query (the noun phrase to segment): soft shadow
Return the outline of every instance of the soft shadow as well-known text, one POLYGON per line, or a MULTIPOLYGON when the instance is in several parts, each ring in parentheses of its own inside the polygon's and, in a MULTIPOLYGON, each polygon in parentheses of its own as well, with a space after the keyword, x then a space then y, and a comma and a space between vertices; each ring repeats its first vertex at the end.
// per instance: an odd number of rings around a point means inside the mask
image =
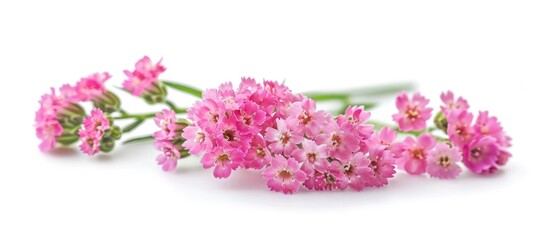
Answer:
POLYGON ((114 158, 110 155, 101 153, 95 157, 95 159, 101 162, 107 162, 112 160, 114 158))
POLYGON ((227 182, 226 187, 235 191, 240 191, 244 190, 249 191, 264 191, 266 188, 266 181, 262 177, 261 172, 256 170, 245 170, 243 171, 233 172, 232 176, 227 182))
POLYGON ((501 168, 497 170, 499 171, 492 174, 485 175, 481 175, 473 173, 469 171, 465 171, 465 173, 463 173, 455 180, 463 180, 467 181, 471 180, 475 181, 484 180, 497 179, 501 178, 505 175, 506 171, 505 169, 501 168))
POLYGON ((68 147, 59 147, 47 152, 47 154, 55 157, 59 157, 74 156, 79 154, 79 152, 77 149, 68 147))
POLYGON ((81 153, 77 150, 78 149, 67 147, 58 147, 60 148, 56 148, 46 153, 50 158, 55 159, 73 159, 81 153))
MULTIPOLYGON (((180 166, 182 165, 181 163, 179 167, 178 165, 177 167, 172 173, 175 175, 185 175, 190 173, 199 171, 204 170, 202 166, 200 165, 193 165, 185 164, 184 166, 180 166)), ((183 161, 185 160, 180 160, 183 161)))

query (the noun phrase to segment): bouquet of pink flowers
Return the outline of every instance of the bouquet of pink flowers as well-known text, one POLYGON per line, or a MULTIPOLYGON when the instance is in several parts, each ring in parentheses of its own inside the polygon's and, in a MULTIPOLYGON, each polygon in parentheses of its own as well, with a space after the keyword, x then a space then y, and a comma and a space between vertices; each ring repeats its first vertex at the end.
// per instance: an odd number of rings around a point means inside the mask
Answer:
POLYGON ((391 91, 380 91, 389 94, 401 92, 396 98, 397 113, 392 116, 396 126, 369 121, 371 104, 352 104, 349 93, 323 93, 295 94, 286 86, 275 81, 258 82, 252 78, 242 78, 236 89, 231 82, 222 84, 216 89, 200 90, 184 84, 159 80, 159 75, 167 69, 159 62, 153 63, 147 56, 137 62, 133 71, 124 71, 127 78, 123 84, 123 89, 151 104, 165 104, 168 108, 158 113, 131 114, 122 110, 119 97, 105 88, 105 82, 112 77, 107 73, 97 73, 82 79, 73 86, 66 85, 41 97, 40 108, 36 114, 36 134, 41 141, 40 150, 47 151, 58 145, 68 145, 79 142, 82 152, 91 155, 112 150, 118 140, 152 117, 159 129, 150 136, 129 139, 125 143, 152 139, 160 154, 156 160, 163 170, 170 171, 176 167, 178 161, 191 155, 199 155, 201 163, 205 169, 213 168, 214 178, 228 178, 237 168, 260 171, 270 190, 290 194, 303 187, 310 190, 352 189, 358 191, 371 187, 383 187, 394 176, 396 168, 413 175, 425 174, 438 179, 454 179, 461 173, 463 165, 475 174, 492 174, 510 158, 510 137, 506 135, 499 121, 487 112, 479 112, 475 120, 467 101, 461 97, 456 99, 450 91, 441 94, 442 105, 435 115, 428 99, 418 93, 412 95, 402 92, 407 86, 390 87, 391 91), (202 98, 188 108, 181 108, 167 99, 168 88, 202 98), (336 100, 345 105, 340 114, 336 115, 317 108, 317 101, 336 100), (121 119, 134 119, 132 123, 122 128, 114 124, 121 119), (81 104, 91 102, 94 107, 88 115, 81 104), (428 121, 433 117, 434 127, 428 127, 428 121))

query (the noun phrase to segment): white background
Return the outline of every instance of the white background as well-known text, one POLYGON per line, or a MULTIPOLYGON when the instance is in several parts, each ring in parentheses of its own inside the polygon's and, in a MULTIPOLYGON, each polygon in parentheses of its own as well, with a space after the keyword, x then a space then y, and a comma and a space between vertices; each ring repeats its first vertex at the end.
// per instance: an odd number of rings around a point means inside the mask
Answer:
MULTIPOLYGON (((357 239, 404 238, 455 239, 488 237, 492 239, 502 238, 547 239, 548 196, 547 117, 547 88, 542 87, 549 79, 549 7, 546 1, 365 1, 328 3, 320 2, 274 1, 270 3, 232 1, 189 3, 174 1, 89 1, 22 1, 0 2, 1 149, 0 166, 0 239, 188 239, 207 237, 229 239, 353 238, 357 239), (88 157, 75 150, 61 150, 46 154, 39 152, 32 123, 39 97, 49 89, 98 71, 110 71, 114 76, 109 85, 120 85, 123 79, 122 70, 132 68, 135 61, 146 54, 155 59, 162 57, 169 70, 162 76, 203 88, 214 87, 225 81, 238 82, 241 76, 283 80, 296 91, 345 89, 351 87, 412 80, 416 82, 420 91, 432 99, 432 106, 437 107, 439 92, 450 89, 466 97, 475 110, 488 109, 499 118, 513 139, 513 157, 502 173, 488 178, 465 173, 453 182, 398 174, 387 187, 359 192, 301 192, 291 196, 270 192, 257 172, 239 171, 226 180, 213 179, 210 170, 203 170, 195 157, 182 161, 175 172, 165 174, 155 164, 156 150, 148 143, 119 147, 112 154, 88 157)), ((158 110, 126 95, 121 94, 128 111, 158 110)), ((386 120, 394 109, 391 101, 380 110, 373 111, 373 119, 386 120)), ((192 100, 180 98, 180 106, 190 105, 192 100)), ((153 131, 150 123, 141 132, 153 131)))

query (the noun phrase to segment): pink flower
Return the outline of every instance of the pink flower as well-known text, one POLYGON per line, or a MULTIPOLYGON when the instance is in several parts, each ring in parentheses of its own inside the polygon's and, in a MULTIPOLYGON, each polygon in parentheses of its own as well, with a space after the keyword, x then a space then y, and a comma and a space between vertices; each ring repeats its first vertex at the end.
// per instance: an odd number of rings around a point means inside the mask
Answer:
POLYGON ((496 164, 500 166, 502 166, 506 164, 511 156, 513 156, 507 150, 500 148, 498 152, 498 159, 496 160, 496 164))
POLYGON ((296 145, 303 141, 303 136, 296 134, 290 130, 286 121, 282 119, 276 119, 277 127, 276 129, 272 128, 266 128, 265 139, 266 141, 270 142, 269 147, 273 152, 275 154, 283 154, 288 157, 297 147, 296 145))
POLYGON ((498 121, 496 117, 491 116, 490 117, 488 112, 486 111, 480 111, 479 114, 473 127, 476 133, 479 135, 491 136, 497 138, 502 135, 503 129, 498 121))
POLYGON ((449 144, 443 143, 438 143, 435 148, 429 151, 427 158, 427 173, 432 177, 444 179, 452 179, 458 176, 461 172, 461 167, 455 163, 462 161, 462 156, 460 152, 457 148, 450 148, 449 144))
POLYGON ((161 73, 162 73, 167 69, 161 64, 162 60, 161 58, 156 64, 152 63, 151 59, 147 56, 144 56, 144 57, 137 62, 136 61, 135 68, 135 72, 137 72, 143 76, 145 78, 150 78, 157 79, 161 73))
POLYGON ((478 174, 485 173, 492 173, 495 169, 495 165, 498 160, 498 155, 500 152, 497 144, 497 140, 490 136, 478 136, 469 143, 463 147, 463 164, 473 172, 478 174))
POLYGON ((341 185, 340 182, 342 180, 347 180, 343 173, 339 171, 340 165, 334 161, 330 163, 326 160, 321 160, 316 166, 316 171, 314 175, 314 189, 318 191, 325 190, 332 190, 337 188, 341 185))
POLYGON ((55 118, 58 113, 63 107, 66 104, 65 101, 57 96, 54 88, 51 88, 51 93, 42 95, 42 96, 39 102, 40 104, 40 108, 36 114, 36 117, 42 119, 55 118))
POLYGON ((336 161, 335 164, 339 167, 339 171, 343 173, 342 177, 340 179, 338 188, 343 190, 348 186, 354 190, 359 191, 365 188, 366 181, 370 178, 373 173, 371 168, 369 166, 371 161, 361 152, 354 154, 352 158, 348 160, 341 161, 341 163, 336 161))
POLYGON ((215 147, 212 151, 208 152, 202 157, 201 162, 203 165, 203 167, 207 169, 215 166, 214 171, 214 176, 217 178, 226 178, 230 176, 232 170, 236 170, 239 166, 243 160, 244 155, 240 149, 224 149, 221 147, 215 147))
POLYGON ((473 115, 471 113, 464 111, 453 111, 447 116, 448 126, 447 132, 452 143, 460 148, 461 148, 466 144, 471 141, 474 135, 474 130, 471 125, 473 119, 473 115))
POLYGON ((130 92, 132 95, 136 96, 140 96, 151 86, 153 82, 151 78, 140 78, 140 75, 136 74, 125 69, 124 73, 127 77, 127 78, 123 83, 123 88, 130 92))
POLYGON ((88 130, 83 128, 79 129, 78 133, 81 141, 80 148, 82 152, 87 154, 91 156, 99 152, 100 150, 100 142, 103 134, 100 132, 92 130, 88 130))
POLYGON ((246 133, 255 134, 259 133, 262 129, 262 126, 265 121, 266 117, 266 113, 262 110, 260 108, 256 103, 252 102, 246 102, 237 110, 233 112, 237 120, 237 126, 239 130, 246 133))
POLYGON ((302 149, 297 149, 293 151, 292 156, 298 161, 302 163, 301 169, 310 176, 314 171, 314 166, 321 161, 327 159, 328 155, 328 150, 326 144, 317 145, 313 140, 305 139, 302 143, 302 149))
POLYGON ((277 102, 284 101, 282 102, 287 101, 295 98, 288 87, 282 84, 280 84, 276 81, 272 81, 264 80, 264 89, 271 94, 271 96, 278 100, 277 101, 277 102))
POLYGON ((197 125, 204 129, 208 128, 211 129, 215 129, 218 123, 222 117, 227 115, 225 110, 222 104, 218 103, 215 99, 205 99, 202 101, 197 101, 193 106, 188 112, 188 118, 197 123, 197 125))
POLYGON ((153 137, 158 140, 168 140, 177 137, 177 130, 181 130, 179 126, 175 124, 176 118, 176 114, 173 110, 169 109, 164 109, 159 113, 157 113, 154 120, 156 124, 160 129, 159 131, 153 133, 153 137))
POLYGON ((287 121, 290 128, 297 132, 301 135, 305 134, 307 136, 311 138, 316 136, 320 130, 321 123, 325 120, 323 111, 316 111, 316 102, 311 99, 305 99, 300 102, 294 102, 290 107, 288 111, 289 117, 288 115, 287 121))
POLYGON ((346 110, 344 115, 339 115, 337 119, 338 124, 341 128, 352 129, 356 129, 363 140, 370 138, 373 133, 374 126, 365 124, 368 119, 370 118, 371 114, 370 112, 364 111, 364 106, 349 106, 346 110))
POLYGON ((64 84, 59 88, 60 93, 59 100, 60 98, 63 102, 72 103, 78 102, 80 99, 79 95, 75 87, 72 86, 68 84, 64 84))
POLYGON ((40 150, 44 152, 49 151, 55 147, 56 138, 62 135, 63 131, 62 127, 57 120, 45 118, 37 116, 38 118, 36 122, 36 135, 41 141, 39 146, 40 150))
POLYGON ((91 100, 96 97, 103 94, 106 90, 105 89, 104 83, 112 77, 107 71, 102 73, 95 73, 87 77, 82 78, 76 85, 76 90, 78 97, 81 101, 86 101, 91 100))
POLYGON ((123 82, 123 87, 130 92, 135 96, 140 96, 151 87, 152 84, 158 82, 158 76, 167 69, 161 64, 162 59, 155 64, 153 64, 149 57, 145 56, 136 63, 134 71, 125 70, 124 73, 128 78, 123 82))
POLYGON ((403 92, 397 96, 396 105, 399 111, 398 113, 393 115, 393 119, 398 125, 400 130, 405 131, 420 131, 426 129, 427 125, 426 124, 427 120, 431 117, 432 108, 428 108, 427 105, 430 101, 418 93, 415 93, 411 100, 406 93, 403 92))
POLYGON ((110 129, 110 123, 103 112, 99 109, 93 109, 90 115, 83 120, 83 128, 79 129, 78 133, 81 143, 80 147, 83 152, 89 155, 93 155, 99 152, 100 150, 101 141, 106 130, 110 129))
POLYGON ((242 166, 247 169, 259 169, 263 168, 266 164, 271 162, 272 158, 272 155, 270 151, 267 147, 264 139, 258 135, 254 135, 252 139, 250 148, 247 152, 243 162, 242 166))
POLYGON ((372 171, 372 173, 366 182, 366 187, 381 187, 388 184, 388 179, 394 177, 392 176, 396 173, 394 169, 394 160, 391 155, 388 151, 384 150, 384 147, 376 146, 370 147, 369 156, 370 163, 369 167, 372 171))
POLYGON ((162 165, 162 169, 165 171, 170 171, 174 170, 177 165, 177 161, 181 158, 181 154, 178 148, 171 142, 167 140, 161 140, 159 141, 155 141, 155 144, 156 148, 162 152, 156 159, 158 165, 162 165))
POLYGON ((238 94, 242 94, 246 96, 250 96, 261 89, 262 89, 261 85, 256 82, 254 78, 246 77, 242 77, 241 80, 241 82, 238 89, 238 94))
POLYGON ((54 88, 51 88, 51 94, 44 94, 39 101, 40 107, 35 116, 35 125, 36 135, 41 141, 39 148, 44 152, 48 151, 54 148, 56 143, 56 138, 62 135, 63 129, 61 125, 57 119, 57 114, 62 108, 65 104, 63 100, 56 96, 54 88))
POLYGON ((282 192, 285 194, 290 194, 294 193, 299 190, 300 185, 304 182, 306 178, 306 174, 301 170, 299 168, 298 162, 292 158, 287 159, 281 155, 275 155, 272 161, 270 166, 266 168, 263 172, 263 178, 267 180, 267 185, 271 191, 282 192))
POLYGON ((249 148, 251 139, 252 136, 237 129, 237 119, 233 116, 231 116, 227 118, 222 118, 222 121, 219 122, 216 128, 212 132, 212 136, 213 134, 215 141, 216 139, 216 144, 224 148, 239 148, 242 152, 246 152, 249 148))
POLYGON ((194 124, 183 129, 182 137, 187 140, 183 143, 183 147, 188 150, 190 154, 198 154, 204 151, 208 151, 212 149, 212 142, 208 134, 200 128, 195 126, 194 124))
POLYGON ((237 110, 243 102, 247 97, 243 95, 237 95, 233 88, 232 83, 228 82, 220 85, 218 89, 208 89, 204 91, 202 95, 204 99, 210 99, 216 101, 218 105, 222 106, 225 110, 237 110))
POLYGON ((403 142, 401 146, 403 150, 401 157, 396 160, 397 166, 401 169, 406 171, 407 173, 415 175, 421 174, 426 172, 427 162, 426 160, 428 152, 436 145, 436 139, 429 134, 428 133, 424 133, 417 138, 417 142, 413 137, 407 137, 403 142))
POLYGON ((325 144, 328 146, 329 156, 339 159, 349 159, 352 155, 352 154, 360 149, 360 142, 355 133, 348 129, 340 129, 339 127, 335 127, 335 130, 331 131, 326 134, 319 135, 316 142, 319 143, 325 144))
POLYGON ((88 131, 95 131, 101 133, 101 136, 104 132, 104 131, 110 128, 110 124, 108 120, 101 109, 96 108, 92 110, 90 115, 83 120, 83 124, 84 128, 88 131))
POLYGON ((383 146, 385 150, 387 150, 392 153, 395 158, 397 158, 401 157, 403 150, 402 143, 398 142, 395 142, 395 141, 397 137, 397 132, 392 129, 388 127, 384 127, 378 132, 374 132, 371 137, 367 140, 367 144, 370 145, 376 145, 383 146))
POLYGON ((466 111, 469 109, 469 105, 467 101, 464 98, 460 97, 456 100, 454 99, 454 95, 452 91, 447 91, 446 93, 442 92, 440 97, 442 101, 445 105, 440 107, 442 111, 446 116, 451 111, 466 111))

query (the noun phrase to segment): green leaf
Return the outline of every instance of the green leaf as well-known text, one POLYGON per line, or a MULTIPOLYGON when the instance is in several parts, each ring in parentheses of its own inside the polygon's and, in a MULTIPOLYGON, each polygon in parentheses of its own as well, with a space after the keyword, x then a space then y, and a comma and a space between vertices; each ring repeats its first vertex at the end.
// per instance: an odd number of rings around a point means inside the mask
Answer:
POLYGON ((316 93, 312 92, 310 93, 305 93, 306 96, 318 102, 322 101, 341 100, 346 100, 349 96, 348 94, 340 93, 316 93))
POLYGON ((173 89, 181 91, 197 97, 200 98, 202 97, 202 91, 198 89, 185 84, 177 83, 169 81, 163 81, 164 84, 169 87, 173 89))
POLYGON ((365 87, 351 90, 347 91, 350 95, 355 96, 381 96, 392 95, 397 94, 403 91, 410 91, 415 89, 415 85, 411 82, 405 82, 403 83, 393 83, 384 85, 376 86, 365 87))
POLYGON ((364 110, 370 110, 374 108, 374 106, 375 108, 377 104, 375 103, 353 103, 349 105, 364 106, 364 110))
POLYGON ((395 83, 377 86, 373 86, 360 88, 355 88, 343 91, 331 92, 305 92, 304 95, 308 97, 317 101, 323 101, 338 100, 343 101, 352 97, 367 97, 380 96, 393 95, 398 93, 402 91, 409 91, 414 89, 415 85, 409 81, 404 83, 395 83))
POLYGON ((123 144, 135 143, 140 142, 154 140, 154 137, 152 136, 141 136, 143 137, 138 137, 129 139, 123 142, 123 144))
POLYGON ((338 114, 344 114, 346 110, 349 106, 364 106, 364 110, 369 110, 373 109, 376 105, 376 103, 345 103, 337 113, 338 114))
POLYGON ((142 119, 137 119, 136 121, 130 124, 123 128, 123 133, 126 133, 131 131, 142 124, 145 121, 142 119))

